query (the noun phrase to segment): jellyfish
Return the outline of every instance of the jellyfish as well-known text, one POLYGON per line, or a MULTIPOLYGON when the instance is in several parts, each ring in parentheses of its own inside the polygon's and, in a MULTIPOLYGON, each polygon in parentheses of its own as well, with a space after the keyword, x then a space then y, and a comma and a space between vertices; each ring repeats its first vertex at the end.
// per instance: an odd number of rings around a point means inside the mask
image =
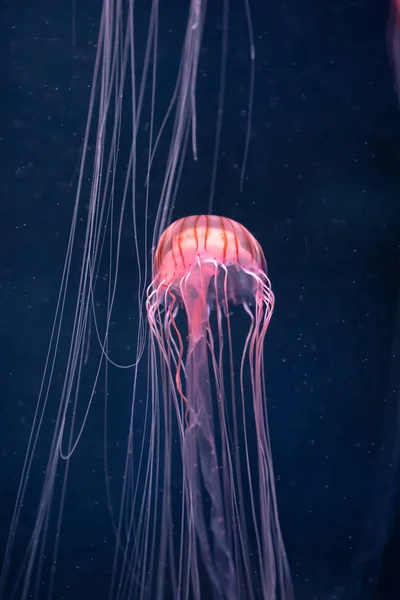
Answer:
MULTIPOLYGON (((0 600, 81 599, 83 587, 100 600, 237 600, 291 600, 290 576, 279 524, 268 427, 263 356, 263 344, 274 302, 261 247, 244 227, 226 218, 212 216, 221 150, 229 33, 229 2, 221 2, 221 16, 206 19, 207 2, 194 0, 171 11, 168 3, 103 0, 85 125, 76 139, 82 136, 81 159, 71 190, 76 186, 73 208, 68 242, 57 295, 53 296, 54 319, 37 396, 32 399, 32 418, 14 501, 0 573, 0 600), (187 159, 202 161, 202 148, 196 135, 205 121, 210 132, 210 106, 214 107, 213 149, 204 208, 210 216, 189 217, 169 226, 181 199, 187 159), (217 87, 201 103, 196 92, 204 29, 221 32, 220 70, 215 71, 217 87), (89 567, 83 568, 70 548, 84 532, 90 539, 89 567), (85 527, 101 505, 101 529, 85 527), (100 487, 99 499, 82 514, 82 506, 100 487), (236 313, 240 308, 250 321, 245 332, 236 313), (96 561, 103 553, 106 566, 99 570, 96 561), (171 63, 164 48, 174 48, 171 63), (154 278, 148 288, 153 261, 154 278), (109 423, 120 418, 118 427, 109 423)), ((246 114, 238 189, 243 189, 250 140, 255 71, 255 44, 249 1, 245 0, 235 8, 242 12, 236 22, 248 44, 248 93, 237 108, 246 114)), ((236 87, 236 70, 232 69, 232 81, 236 87)))
MULTIPOLYGON (((227 600, 261 598, 265 600, 292 598, 291 580, 279 522, 268 424, 263 351, 264 340, 274 307, 274 297, 268 277, 265 258, 259 243, 245 227, 231 219, 212 215, 184 217, 170 225, 161 236, 155 253, 153 279, 147 294, 147 313, 151 331, 151 345, 159 357, 164 414, 169 422, 172 402, 179 425, 183 488, 178 574, 174 575, 174 598, 191 597, 197 600, 208 597, 202 586, 199 563, 203 563, 214 598, 227 600), (241 306, 249 322, 238 364, 234 364, 235 327, 230 314, 231 305, 241 306), (185 323, 177 323, 180 311, 186 316, 185 323)), ((164 460, 164 484, 168 489, 171 470, 170 454, 166 453, 164 460)), ((161 531, 169 529, 170 510, 163 512, 161 531)), ((173 443, 166 429, 165 449, 173 443)))
POLYGON ((399 0, 393 0, 390 4, 390 11, 387 28, 387 46, 389 58, 393 73, 394 83, 394 87, 398 104, 400 101, 400 4, 399 0))

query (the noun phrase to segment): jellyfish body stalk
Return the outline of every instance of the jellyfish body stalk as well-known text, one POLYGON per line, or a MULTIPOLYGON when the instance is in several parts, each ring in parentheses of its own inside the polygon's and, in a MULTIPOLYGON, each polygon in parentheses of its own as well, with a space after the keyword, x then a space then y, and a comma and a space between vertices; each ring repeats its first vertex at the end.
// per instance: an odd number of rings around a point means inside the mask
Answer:
MULTIPOLYGON (((215 591, 215 598, 236 600, 236 583, 231 549, 225 526, 225 513, 221 488, 220 471, 215 439, 215 431, 212 401, 213 396, 211 388, 207 337, 210 331, 209 314, 206 299, 206 292, 211 276, 204 273, 210 270, 210 266, 206 265, 199 280, 200 284, 197 289, 191 283, 192 311, 188 313, 189 345, 186 362, 186 426, 183 447, 185 477, 184 482, 188 504, 190 519, 194 524, 202 558, 215 591), (208 527, 204 514, 203 485, 209 498, 210 527, 212 534, 212 546, 207 531, 208 527)), ((200 589, 196 592, 196 597, 200 597, 200 589)))

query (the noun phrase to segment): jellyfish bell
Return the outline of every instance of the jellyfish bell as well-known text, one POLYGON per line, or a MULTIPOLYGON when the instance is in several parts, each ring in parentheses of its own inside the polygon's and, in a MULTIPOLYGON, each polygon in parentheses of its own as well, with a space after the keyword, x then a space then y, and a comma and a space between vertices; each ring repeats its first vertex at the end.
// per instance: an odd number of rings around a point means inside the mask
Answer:
MULTIPOLYGON (((171 576, 176 582, 174 597, 205 598, 199 570, 199 558, 207 574, 214 599, 262 598, 268 600, 293 598, 290 574, 279 523, 266 405, 263 348, 264 339, 274 306, 274 297, 266 270, 266 261, 260 245, 251 233, 239 223, 225 217, 201 215, 183 218, 170 225, 161 236, 154 257, 153 280, 148 290, 147 310, 151 333, 152 357, 158 353, 159 368, 152 368, 161 375, 165 415, 170 415, 171 400, 179 423, 183 471, 183 494, 179 554, 179 574, 171 576), (249 328, 241 348, 237 348, 229 310, 230 303, 242 305, 250 319, 249 328), (183 335, 176 318, 181 307, 186 316, 187 336, 183 335), (191 589, 191 596, 180 595, 184 589, 191 589), (217 319, 210 318, 214 309, 217 319)), ((164 455, 166 480, 171 472, 170 458, 164 455)), ((162 520, 171 519, 171 511, 165 511, 162 520)), ((166 438, 165 447, 171 447, 171 440, 166 438)), ((161 531, 169 526, 163 522, 161 531)))
POLYGON ((170 225, 161 236, 154 256, 154 278, 150 288, 149 317, 151 318, 158 303, 183 303, 189 318, 189 325, 192 336, 198 337, 198 320, 206 308, 215 308, 217 303, 226 311, 229 303, 240 303, 267 302, 268 306, 265 316, 270 318, 273 308, 274 298, 266 272, 266 261, 260 245, 251 233, 240 224, 230 219, 212 215, 203 215, 183 218, 170 225))

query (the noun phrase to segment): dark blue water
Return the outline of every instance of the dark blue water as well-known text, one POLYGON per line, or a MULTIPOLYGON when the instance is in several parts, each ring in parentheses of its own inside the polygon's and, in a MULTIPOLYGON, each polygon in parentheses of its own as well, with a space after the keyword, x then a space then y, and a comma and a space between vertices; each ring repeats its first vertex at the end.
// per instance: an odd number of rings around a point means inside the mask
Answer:
MULTIPOLYGON (((244 223, 264 246, 277 305, 266 343, 271 429, 281 520, 298 600, 394 600, 400 597, 399 402, 400 350, 400 118, 386 54, 385 37, 388 2, 367 2, 251 2, 256 45, 256 83, 251 141, 243 193, 239 188, 245 134, 249 77, 247 40, 242 34, 243 2, 234 0, 231 7, 227 94, 214 211, 244 223)), ((96 2, 78 3, 74 20, 71 2, 59 3, 42 0, 35 2, 6 3, 0 31, 1 82, 0 141, 0 550, 4 546, 43 368, 59 286, 76 189, 76 172, 87 115, 100 11, 96 2)), ((60 553, 61 574, 56 599, 106 599, 114 545, 105 492, 101 443, 102 410, 95 411, 76 458, 82 466, 69 481, 71 498, 65 518, 66 531, 60 553)), ((207 211, 213 151, 219 65, 221 4, 210 2, 198 83, 199 163, 188 161, 173 217, 207 211)), ((167 69, 174 67, 179 41, 166 36, 171 24, 183 25, 185 3, 178 1, 161 21, 159 100, 167 103, 172 88, 167 69)), ((122 372, 110 419, 110 470, 119 476, 124 455, 117 438, 126 434, 131 382, 122 372)), ((136 314, 130 297, 119 304, 120 323, 136 314)), ((21 531, 29 533, 36 508, 28 500, 21 531)), ((133 263, 122 256, 121 280, 129 280, 133 263)), ((45 458, 38 447, 38 473, 45 458)))

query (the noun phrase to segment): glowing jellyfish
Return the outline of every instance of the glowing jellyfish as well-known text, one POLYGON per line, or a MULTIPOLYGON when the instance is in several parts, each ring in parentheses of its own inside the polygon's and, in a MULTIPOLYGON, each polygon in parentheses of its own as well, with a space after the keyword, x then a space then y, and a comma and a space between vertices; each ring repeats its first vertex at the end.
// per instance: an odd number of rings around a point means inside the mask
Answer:
POLYGON ((387 30, 387 44, 389 56, 393 72, 394 80, 394 86, 398 104, 400 101, 400 0, 393 0, 390 4, 390 11, 387 30))
MULTIPOLYGON (((260 245, 247 229, 231 219, 215 216, 191 216, 175 222, 165 230, 159 241, 155 255, 153 280, 148 292, 147 309, 152 335, 151 341, 160 356, 163 410, 168 424, 172 402, 178 419, 183 468, 183 484, 182 515, 179 523, 178 566, 172 576, 175 598, 205 598, 211 595, 204 590, 199 564, 203 564, 208 576, 213 598, 227 600, 257 598, 268 600, 292 597, 290 576, 279 524, 268 426, 263 355, 264 340, 274 307, 274 297, 266 271, 266 262, 260 245), (250 321, 238 364, 234 364, 236 339, 229 311, 231 305, 241 305, 250 321), (186 316, 186 324, 177 325, 180 308, 186 316)), ((163 487, 169 489, 172 468, 170 428, 165 427, 163 487)), ((161 526, 161 539, 167 540, 171 525, 171 500, 167 498, 161 526)), ((175 565, 173 556, 166 559, 169 564, 175 565)), ((173 541, 169 549, 173 553, 173 541)))
MULTIPOLYGON (((0 574, 0 600, 82 599, 82 586, 91 588, 87 596, 111 600, 291 600, 292 589, 278 518, 267 417, 263 345, 274 302, 262 249, 246 228, 226 218, 211 216, 188 217, 167 227, 178 204, 186 156, 197 158, 197 124, 203 107, 208 131, 213 97, 215 113, 214 150, 205 207, 212 213, 219 159, 227 69, 229 21, 229 2, 222 2, 221 55, 215 90, 197 110, 196 91, 207 4, 204 0, 191 0, 183 6, 185 20, 180 29, 169 3, 103 0, 92 83, 69 239, 45 365, 27 443, 0 574), (103 508, 102 523, 107 531, 96 543, 109 550, 102 578, 76 566, 68 543, 77 533, 64 525, 67 514, 82 534, 87 524, 78 509, 85 498, 82 482, 82 471, 99 474, 105 495, 97 503, 103 508), (104 414, 103 428, 90 427, 91 452, 76 455, 94 406, 104 414), (171 40, 176 43, 172 71, 160 57, 171 40), (250 322, 246 333, 240 318, 230 319, 235 304, 242 307, 250 322), (111 469, 108 454, 111 444, 107 436, 116 431, 113 450, 122 449, 111 469), (121 428, 108 425, 109 414, 123 414, 121 428), (118 302, 128 298, 130 315, 121 317, 118 302), (146 295, 151 260, 156 244, 153 281, 146 295), (129 374, 129 391, 120 394, 120 379, 129 374), (92 448, 101 455, 101 467, 93 468, 92 448), (121 255, 129 271, 121 285, 121 255), (144 313, 145 303, 150 325, 148 329, 144 313)), ((235 7, 242 12, 233 34, 248 40, 249 87, 245 109, 247 116, 238 189, 243 187, 251 130, 255 72, 255 44, 249 0, 235 7)), ((220 16, 210 22, 213 37, 220 28, 220 16)), ((236 68, 231 73, 236 87, 236 68)))

